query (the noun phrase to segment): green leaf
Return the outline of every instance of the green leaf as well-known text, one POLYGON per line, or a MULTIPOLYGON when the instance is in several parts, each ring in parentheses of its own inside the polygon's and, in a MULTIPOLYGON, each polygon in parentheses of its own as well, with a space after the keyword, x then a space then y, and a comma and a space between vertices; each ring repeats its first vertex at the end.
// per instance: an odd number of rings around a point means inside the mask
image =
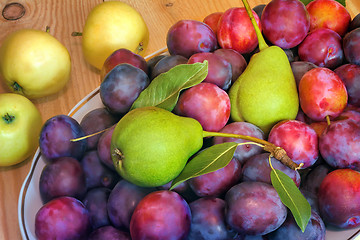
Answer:
POLYGON ((159 75, 154 79, 151 82, 148 87, 141 92, 139 96, 132 105, 131 109, 148 106, 154 106, 162 108, 167 110, 172 111, 176 104, 180 93, 183 90, 191 87, 200 83, 204 80, 208 73, 208 62, 204 61, 203 63, 183 64, 178 65, 174 67, 165 73, 159 75))
POLYGON ((309 203, 289 176, 277 169, 272 169, 271 174, 271 181, 273 186, 279 194, 280 198, 284 205, 288 207, 292 213, 297 224, 301 229, 303 233, 309 221, 311 214, 311 207, 309 203))
MULTIPOLYGON (((309 3, 315 0, 300 0, 305 6, 309 3)), ((343 5, 345 8, 346 6, 346 0, 334 0, 336 1, 343 5)))
POLYGON ((234 142, 224 142, 226 143, 217 144, 205 149, 198 154, 191 160, 187 164, 179 175, 179 176, 174 179, 170 188, 170 190, 185 181, 191 178, 215 171, 226 166, 231 160, 238 145, 238 143, 234 142))

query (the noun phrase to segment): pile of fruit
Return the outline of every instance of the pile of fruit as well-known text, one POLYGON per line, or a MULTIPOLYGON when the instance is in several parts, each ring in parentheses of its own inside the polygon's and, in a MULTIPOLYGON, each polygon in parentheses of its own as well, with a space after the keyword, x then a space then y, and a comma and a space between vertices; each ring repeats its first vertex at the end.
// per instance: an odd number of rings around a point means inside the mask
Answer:
MULTIPOLYGON (((244 7, 237 7, 208 15, 203 21, 181 20, 170 28, 167 35, 167 53, 155 56, 147 61, 136 53, 146 45, 147 37, 146 33, 134 46, 92 53, 83 41, 88 61, 100 70, 101 83, 99 92, 103 107, 91 110, 78 122, 68 115, 57 115, 47 120, 40 130, 39 145, 42 157, 48 161, 40 176, 39 187, 43 205, 35 216, 35 232, 38 239, 283 239, 326 239, 326 227, 340 230, 360 227, 360 88, 360 14, 352 19, 345 7, 335 0, 313 0, 305 6, 300 0, 273 0, 267 4, 250 8, 245 0, 244 7)), ((6 115, 6 122, 12 122, 11 115, 6 115)), ((92 17, 104 3, 97 6, 92 17)))

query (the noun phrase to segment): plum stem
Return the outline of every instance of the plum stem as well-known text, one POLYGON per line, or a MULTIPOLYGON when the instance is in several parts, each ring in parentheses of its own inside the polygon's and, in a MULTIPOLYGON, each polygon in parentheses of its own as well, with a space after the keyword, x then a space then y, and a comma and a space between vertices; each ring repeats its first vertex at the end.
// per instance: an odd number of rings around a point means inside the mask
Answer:
POLYGON ((222 137, 237 138, 245 140, 248 140, 252 142, 258 143, 263 145, 263 149, 268 152, 270 152, 272 156, 273 156, 282 163, 291 169, 296 170, 300 169, 303 165, 304 164, 297 164, 290 159, 292 158, 289 157, 284 149, 273 144, 265 140, 250 136, 235 134, 230 133, 214 132, 203 131, 203 137, 213 137, 217 136, 222 137))
POLYGON ((257 36, 259 45, 259 49, 260 51, 266 48, 268 48, 268 46, 265 41, 260 29, 255 19, 251 9, 247 0, 242 0, 243 3, 245 7, 247 13, 254 28, 257 36))
POLYGON ((331 123, 329 115, 327 115, 326 118, 327 124, 330 125, 331 123))

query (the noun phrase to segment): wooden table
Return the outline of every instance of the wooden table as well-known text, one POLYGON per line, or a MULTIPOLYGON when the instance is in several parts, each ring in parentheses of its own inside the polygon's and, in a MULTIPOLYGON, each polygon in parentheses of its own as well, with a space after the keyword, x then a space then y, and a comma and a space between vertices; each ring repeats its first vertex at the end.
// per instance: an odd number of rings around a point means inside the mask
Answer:
MULTIPOLYGON (((66 46, 70 53, 72 61, 72 72, 70 81, 62 91, 54 95, 33 101, 40 111, 44 122, 50 117, 60 114, 67 114, 73 106, 93 90, 100 85, 99 73, 84 61, 81 45, 81 37, 72 37, 71 32, 76 31, 82 31, 87 16, 90 10, 103 1, 96 0, 1 0, 0 5, 1 12, 6 5, 15 2, 22 4, 25 10, 25 14, 17 20, 7 20, 0 15, 0 44, 8 33, 24 28, 29 28, 45 30, 46 26, 50 26, 50 33, 66 46)), ((122 1, 128 3, 140 12, 149 27, 150 35, 150 42, 146 53, 149 54, 166 46, 166 34, 171 25, 182 19, 190 19, 201 20, 210 13, 226 10, 231 7, 243 6, 240 0, 126 0, 122 1)), ((18 198, 21 186, 31 166, 32 157, 24 162, 13 167, 5 168, 0 168, 0 240, 21 239, 17 216, 18 198)), ((360 11, 360 0, 347 1, 347 7, 353 18, 360 11)), ((269 2, 269 0, 248 0, 251 6, 269 2)), ((0 93, 9 92, 2 81, 0 87, 0 93)))

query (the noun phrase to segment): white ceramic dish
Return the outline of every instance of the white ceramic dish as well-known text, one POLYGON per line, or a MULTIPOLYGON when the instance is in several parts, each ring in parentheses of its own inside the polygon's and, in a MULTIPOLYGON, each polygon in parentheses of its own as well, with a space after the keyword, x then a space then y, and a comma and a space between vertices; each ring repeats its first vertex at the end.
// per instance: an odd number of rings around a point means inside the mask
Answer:
MULTIPOLYGON (((41 172, 45 164, 45 162, 38 149, 33 159, 30 171, 23 183, 20 193, 18 203, 18 217, 22 238, 25 240, 35 240, 35 216, 37 212, 42 206, 42 202, 40 196, 38 184, 41 172)), ((79 122, 80 122, 84 115, 95 108, 103 107, 99 93, 99 88, 97 88, 82 100, 67 114, 71 116, 79 122)), ((338 231, 331 229, 327 229, 326 240, 351 240, 360 239, 360 228, 338 231)), ((159 51, 146 57, 147 59, 164 52, 165 49, 160 49, 159 51)))

